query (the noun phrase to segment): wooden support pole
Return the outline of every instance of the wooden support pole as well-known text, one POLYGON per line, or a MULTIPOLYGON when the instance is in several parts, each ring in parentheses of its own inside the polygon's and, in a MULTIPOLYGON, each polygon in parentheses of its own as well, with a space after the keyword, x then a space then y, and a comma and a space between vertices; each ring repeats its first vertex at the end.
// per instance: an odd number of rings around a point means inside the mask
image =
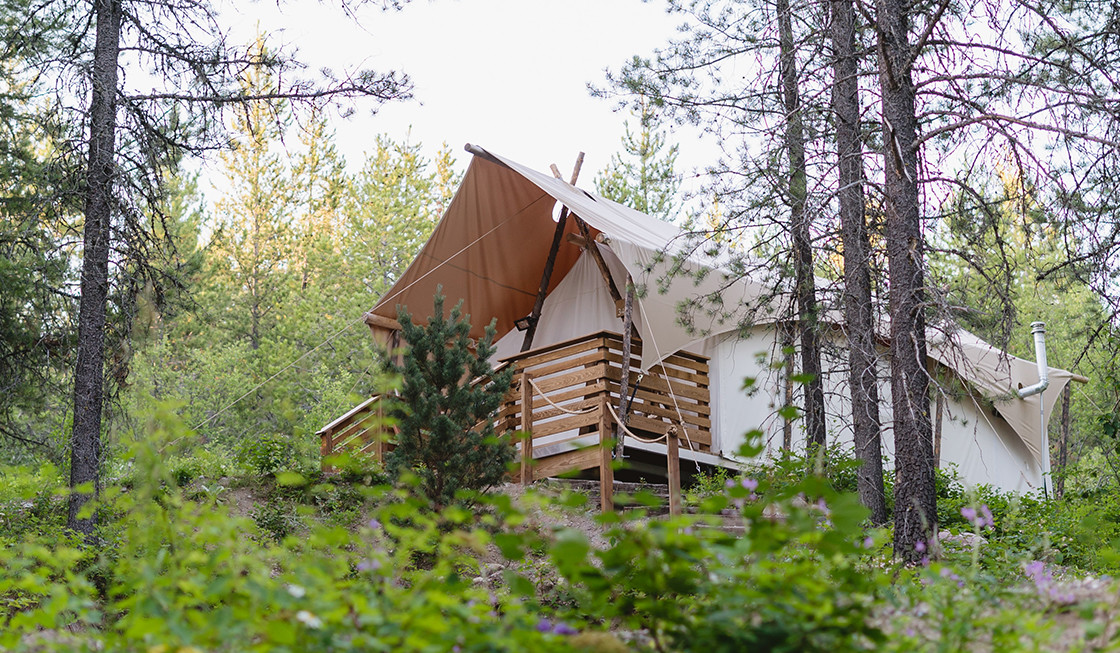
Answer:
POLYGON ((669 507, 671 516, 681 515, 682 509, 679 447, 678 428, 674 425, 669 428, 666 434, 667 448, 667 472, 669 491, 669 507))
POLYGON ((630 405, 630 373, 632 350, 634 287, 632 276, 628 272, 626 280, 626 293, 623 320, 622 351, 619 404, 618 413, 621 423, 615 428, 616 452, 619 458, 623 455, 624 437, 623 427, 627 425, 630 405))
POLYGON ((944 395, 938 390, 936 400, 933 450, 934 469, 940 469, 942 437, 942 427, 944 407, 944 395))
POLYGON ((577 216, 574 216, 583 238, 587 241, 588 245, 587 251, 590 253, 607 285, 610 294, 616 306, 618 316, 620 317, 623 309, 622 297, 615 283, 608 267, 598 247, 598 243, 591 237, 588 225, 581 219, 577 216))
POLYGON ((533 418, 533 393, 528 371, 523 371, 521 382, 521 421, 522 441, 520 478, 522 485, 527 486, 533 482, 533 445, 532 438, 533 418))
POLYGON ((600 439, 600 470, 601 508, 602 512, 612 512, 614 507, 613 500, 613 461, 611 441, 611 422, 609 412, 609 395, 604 392, 599 407, 599 422, 598 427, 600 439))
POLYGON ((384 463, 386 431, 383 400, 379 399, 376 403, 376 421, 374 426, 375 448, 375 458, 380 465, 384 463))
POLYGON ((1060 499, 1064 493, 1064 487, 1065 473, 1068 460, 1068 443, 1070 427, 1070 411, 1071 385, 1067 383, 1064 389, 1062 397, 1061 428, 1059 443, 1058 464, 1057 473, 1054 477, 1055 495, 1060 499))
MULTIPOLYGON (((563 206, 554 233, 548 256, 546 260, 534 306, 530 315, 529 325, 524 338, 521 349, 523 353, 531 348, 553 271, 569 213, 568 206, 563 206)), ((585 155, 581 151, 577 156, 569 184, 575 185, 579 175, 585 155)), ((554 173, 558 173, 558 169, 553 165, 554 173)))
POLYGON ((331 465, 327 462, 327 458, 333 454, 333 430, 327 430, 321 434, 321 445, 320 449, 321 457, 321 470, 325 473, 329 473, 333 471, 331 465))
MULTIPOLYGON (((615 302, 619 317, 623 316, 622 296, 612 278, 609 269, 598 248, 598 243, 591 237, 588 225, 576 215, 573 215, 582 237, 587 242, 587 250, 593 257, 607 285, 613 301, 615 302)), ((553 165, 553 173, 556 178, 562 178, 557 168, 553 165)))

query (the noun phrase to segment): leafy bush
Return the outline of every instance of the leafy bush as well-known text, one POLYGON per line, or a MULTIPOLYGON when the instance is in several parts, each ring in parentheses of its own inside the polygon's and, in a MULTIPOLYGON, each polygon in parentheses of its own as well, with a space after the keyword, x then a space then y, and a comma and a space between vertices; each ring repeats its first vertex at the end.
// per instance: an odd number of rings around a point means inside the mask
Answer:
POLYGON ((390 405, 391 414, 399 420, 397 447, 388 457, 388 469, 398 477, 404 472, 416 474, 422 492, 438 507, 452 503, 460 490, 484 490, 503 481, 514 455, 514 446, 506 434, 494 434, 493 419, 512 380, 512 368, 495 375, 488 361, 493 354, 494 322, 489 325, 475 352, 471 351, 470 324, 462 315, 460 302, 445 317, 444 298, 437 289, 433 313, 426 327, 415 326, 409 313, 400 308, 399 315, 403 338, 408 344, 403 367, 396 369, 403 379, 400 397, 390 405))
POLYGON ((243 442, 239 450, 238 457, 239 462, 254 472, 263 476, 271 476, 282 470, 287 469, 296 462, 295 450, 289 439, 276 435, 271 435, 249 439, 243 442))
MULTIPOLYGON (((132 450, 138 479, 134 489, 123 493, 107 488, 102 497, 116 517, 103 550, 82 549, 65 538, 45 540, 26 538, 17 544, 0 543, 0 650, 81 650, 348 651, 449 650, 476 651, 570 650, 571 628, 527 598, 476 584, 477 558, 492 540, 491 531, 476 524, 476 514, 452 507, 439 517, 425 510, 426 501, 401 490, 373 510, 372 519, 354 533, 334 526, 314 525, 298 538, 259 542, 244 536, 254 528, 247 519, 232 516, 225 505, 192 501, 173 483, 172 471, 158 447, 143 441, 132 450), (419 553, 427 556, 431 568, 420 569, 412 563, 419 553)), ((153 434, 155 442, 166 442, 185 433, 174 421, 166 421, 153 434)), ((508 511, 508 504, 497 503, 496 512, 508 511)))
POLYGON ((800 651, 871 650, 885 638, 871 618, 875 599, 886 577, 863 561, 868 552, 860 532, 866 513, 853 495, 836 493, 822 480, 810 479, 785 487, 774 487, 752 478, 706 500, 705 511, 715 513, 730 505, 739 506, 745 532, 740 536, 730 535, 697 517, 648 522, 605 516, 604 521, 616 523, 607 534, 612 545, 594 553, 583 536, 575 531, 562 533, 551 553, 558 569, 568 579, 582 611, 608 621, 616 619, 630 628, 648 629, 658 649, 713 652, 753 650, 800 651), (802 496, 820 496, 820 503, 805 506, 802 496))

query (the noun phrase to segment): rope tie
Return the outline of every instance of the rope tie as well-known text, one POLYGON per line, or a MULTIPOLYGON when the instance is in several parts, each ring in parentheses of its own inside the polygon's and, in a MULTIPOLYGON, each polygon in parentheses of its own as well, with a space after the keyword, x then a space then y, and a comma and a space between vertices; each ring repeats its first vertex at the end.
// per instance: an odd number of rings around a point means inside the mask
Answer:
MULTIPOLYGON (((569 409, 559 405, 553 401, 544 393, 530 376, 525 377, 536 393, 540 395, 546 402, 554 408, 568 414, 576 415, 587 414, 597 409, 594 407, 578 410, 569 409)), ((532 406, 522 408, 532 411, 532 406)))
MULTIPOLYGON (((658 443, 667 440, 668 432, 654 439, 645 438, 637 435, 628 429, 628 427, 624 424, 612 405, 608 402, 607 406, 611 414, 619 427, 625 434, 634 439, 644 443, 658 443)), ((676 426, 670 420, 670 429, 675 429, 676 426)), ((682 424, 681 431, 684 431, 682 424)))

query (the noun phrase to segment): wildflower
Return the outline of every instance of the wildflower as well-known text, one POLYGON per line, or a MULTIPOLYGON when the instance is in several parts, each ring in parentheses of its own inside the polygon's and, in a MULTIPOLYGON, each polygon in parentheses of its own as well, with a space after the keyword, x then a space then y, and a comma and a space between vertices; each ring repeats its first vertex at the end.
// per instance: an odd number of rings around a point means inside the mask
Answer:
POLYGON ((735 483, 734 479, 728 479, 725 483, 725 488, 730 489, 734 487, 736 483, 735 483))
POLYGON ((742 478, 741 483, 742 487, 753 493, 757 488, 759 484, 757 480, 752 478, 742 478))
POLYGON ((864 539, 863 544, 864 548, 869 549, 873 548, 874 542, 873 538, 870 536, 868 536, 864 539))
POLYGON ((536 631, 543 633, 547 633, 551 632, 553 628, 553 624, 547 619, 542 618, 536 625, 536 631))
POLYGON ((382 526, 380 522, 376 519, 371 519, 368 523, 368 527, 372 530, 379 530, 382 526))
POLYGON ((375 571, 381 568, 381 563, 378 559, 372 559, 363 560, 357 564, 358 571, 364 572, 375 571))
POLYGON ((287 585, 287 590, 290 595, 296 598, 301 598, 306 595, 306 590, 302 587, 298 585, 292 584, 287 585))
POLYGON ((561 635, 573 635, 578 633, 578 630, 562 622, 558 622, 555 626, 552 631, 554 634, 561 635))
POLYGON ((924 540, 918 540, 914 546, 916 552, 921 553, 925 552, 927 550, 927 546, 924 540))
POLYGON ((981 505, 980 509, 983 516, 986 521, 986 525, 990 527, 994 526, 994 518, 991 511, 987 505, 981 505))
POLYGON ((977 513, 975 509, 971 507, 963 507, 960 512, 963 518, 970 523, 974 523, 977 517, 977 513))
POLYGON ((322 626, 322 620, 307 610, 301 610, 296 615, 296 619, 305 624, 308 628, 317 629, 322 626))

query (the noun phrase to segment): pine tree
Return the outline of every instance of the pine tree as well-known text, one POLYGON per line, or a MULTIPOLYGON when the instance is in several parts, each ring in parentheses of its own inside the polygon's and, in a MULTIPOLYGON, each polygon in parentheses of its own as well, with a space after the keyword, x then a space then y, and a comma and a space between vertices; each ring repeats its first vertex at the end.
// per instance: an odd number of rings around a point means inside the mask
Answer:
POLYGON ((613 155, 607 168, 600 172, 595 181, 596 191, 605 197, 662 220, 671 221, 677 212, 674 203, 680 184, 680 177, 675 171, 675 164, 678 153, 678 145, 666 146, 666 133, 661 129, 659 119, 646 100, 640 103, 639 120, 639 130, 635 134, 627 121, 623 140, 624 154, 613 155))
MULTIPOLYGON (((222 229, 216 238, 215 249, 222 256, 216 261, 217 275, 227 279, 229 286, 227 291, 234 302, 228 304, 223 321, 239 331, 253 350, 259 349, 265 336, 277 318, 277 307, 297 283, 291 257, 295 236, 290 220, 292 204, 291 189, 286 168, 273 146, 279 141, 288 118, 284 104, 257 99, 247 105, 245 112, 237 114, 234 123, 235 139, 230 151, 222 154, 222 162, 233 189, 216 205, 222 229)), ((270 72, 261 65, 251 65, 242 80, 246 93, 261 95, 274 92, 276 83, 270 72)), ((262 40, 258 40, 250 54, 251 61, 262 62, 268 55, 262 40)))
POLYGON ((495 435, 493 419, 511 383, 513 371, 509 369, 495 375, 488 361, 493 354, 494 322, 489 325, 475 352, 470 351, 470 318, 462 315, 460 302, 445 316, 443 295, 437 289, 432 316, 426 327, 415 325, 406 309, 398 309, 403 338, 409 344, 403 367, 393 366, 403 377, 402 392, 392 411, 400 420, 397 447, 388 458, 389 471, 397 475, 410 471, 419 477, 420 488, 438 509, 453 502, 458 490, 484 490, 501 482, 514 455, 514 448, 507 434, 495 435))

